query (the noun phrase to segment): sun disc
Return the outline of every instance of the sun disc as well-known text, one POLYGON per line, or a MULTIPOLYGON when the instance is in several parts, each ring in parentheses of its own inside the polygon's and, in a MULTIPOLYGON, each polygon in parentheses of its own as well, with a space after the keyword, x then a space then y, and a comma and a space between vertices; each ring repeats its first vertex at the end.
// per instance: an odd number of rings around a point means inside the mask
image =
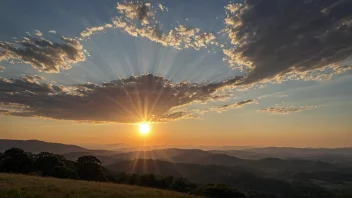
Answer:
POLYGON ((149 133, 150 129, 150 127, 148 123, 142 123, 141 125, 140 123, 139 130, 141 135, 147 135, 149 133))

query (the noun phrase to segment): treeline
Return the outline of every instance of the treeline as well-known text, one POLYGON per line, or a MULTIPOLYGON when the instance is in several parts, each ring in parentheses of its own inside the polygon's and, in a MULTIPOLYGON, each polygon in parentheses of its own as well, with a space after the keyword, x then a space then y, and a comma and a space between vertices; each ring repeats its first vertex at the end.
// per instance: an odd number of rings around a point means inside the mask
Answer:
POLYGON ((9 173, 18 173, 67 179, 97 181, 110 182, 156 188, 181 192, 205 196, 205 197, 222 198, 245 198, 244 194, 232 188, 222 185, 209 184, 200 187, 181 178, 169 177, 159 177, 152 174, 136 174, 114 173, 101 166, 100 160, 93 156, 83 156, 74 161, 67 160, 63 156, 47 152, 43 152, 36 154, 25 152, 21 149, 17 148, 11 148, 0 154, 0 172, 9 173))
POLYGON ((66 160, 63 156, 47 152, 43 152, 36 154, 29 153, 25 152, 21 149, 17 148, 10 148, 0 155, 0 172, 13 173, 19 173, 35 175, 42 176, 47 176, 59 178, 72 179, 78 179, 96 181, 107 181, 107 180, 104 174, 104 169, 101 165, 101 163, 96 157, 92 156, 84 156, 80 157, 76 162, 72 161, 66 160))

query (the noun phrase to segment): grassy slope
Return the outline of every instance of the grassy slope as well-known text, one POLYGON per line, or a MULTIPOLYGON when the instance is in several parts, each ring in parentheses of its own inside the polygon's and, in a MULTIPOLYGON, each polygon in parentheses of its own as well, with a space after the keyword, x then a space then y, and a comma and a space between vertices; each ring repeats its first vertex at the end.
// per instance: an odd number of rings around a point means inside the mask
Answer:
POLYGON ((0 198, 47 198, 114 198, 119 197, 130 198, 145 197, 155 198, 166 197, 183 198, 190 197, 188 198, 196 197, 190 195, 169 191, 142 187, 107 183, 82 181, 57 179, 55 178, 47 178, 31 176, 10 174, 0 174, 0 198))

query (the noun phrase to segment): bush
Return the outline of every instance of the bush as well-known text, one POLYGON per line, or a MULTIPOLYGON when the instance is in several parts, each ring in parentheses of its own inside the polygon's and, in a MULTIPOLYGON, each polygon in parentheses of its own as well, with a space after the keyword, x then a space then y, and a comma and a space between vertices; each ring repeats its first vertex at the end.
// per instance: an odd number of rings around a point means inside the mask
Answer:
POLYGON ((199 195, 211 198, 245 198, 245 195, 242 193, 233 188, 228 187, 224 185, 219 184, 217 185, 213 184, 209 184, 205 186, 197 189, 191 193, 194 194, 199 195))
POLYGON ((52 171, 52 175, 51 176, 59 178, 72 179, 79 179, 77 172, 73 170, 66 167, 60 166, 56 166, 58 167, 54 167, 52 171))

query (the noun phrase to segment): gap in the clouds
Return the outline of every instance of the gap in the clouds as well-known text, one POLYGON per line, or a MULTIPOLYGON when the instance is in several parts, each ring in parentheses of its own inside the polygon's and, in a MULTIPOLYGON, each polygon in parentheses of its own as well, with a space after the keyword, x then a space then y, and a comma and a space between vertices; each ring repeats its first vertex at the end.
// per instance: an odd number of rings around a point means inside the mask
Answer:
POLYGON ((52 74, 44 75, 62 84, 73 84, 90 82, 93 83, 100 83, 128 77, 133 75, 138 76, 150 73, 164 77, 174 82, 179 82, 188 81, 193 83, 216 82, 224 80, 239 75, 243 75, 240 72, 230 69, 227 64, 222 60, 223 56, 221 52, 214 52, 209 49, 204 49, 198 50, 190 49, 178 50, 171 47, 165 47, 144 38, 139 38, 133 37, 118 30, 108 30, 102 34, 94 35, 90 40, 81 42, 90 55, 85 62, 74 64, 70 70, 63 70, 57 74, 52 74))

